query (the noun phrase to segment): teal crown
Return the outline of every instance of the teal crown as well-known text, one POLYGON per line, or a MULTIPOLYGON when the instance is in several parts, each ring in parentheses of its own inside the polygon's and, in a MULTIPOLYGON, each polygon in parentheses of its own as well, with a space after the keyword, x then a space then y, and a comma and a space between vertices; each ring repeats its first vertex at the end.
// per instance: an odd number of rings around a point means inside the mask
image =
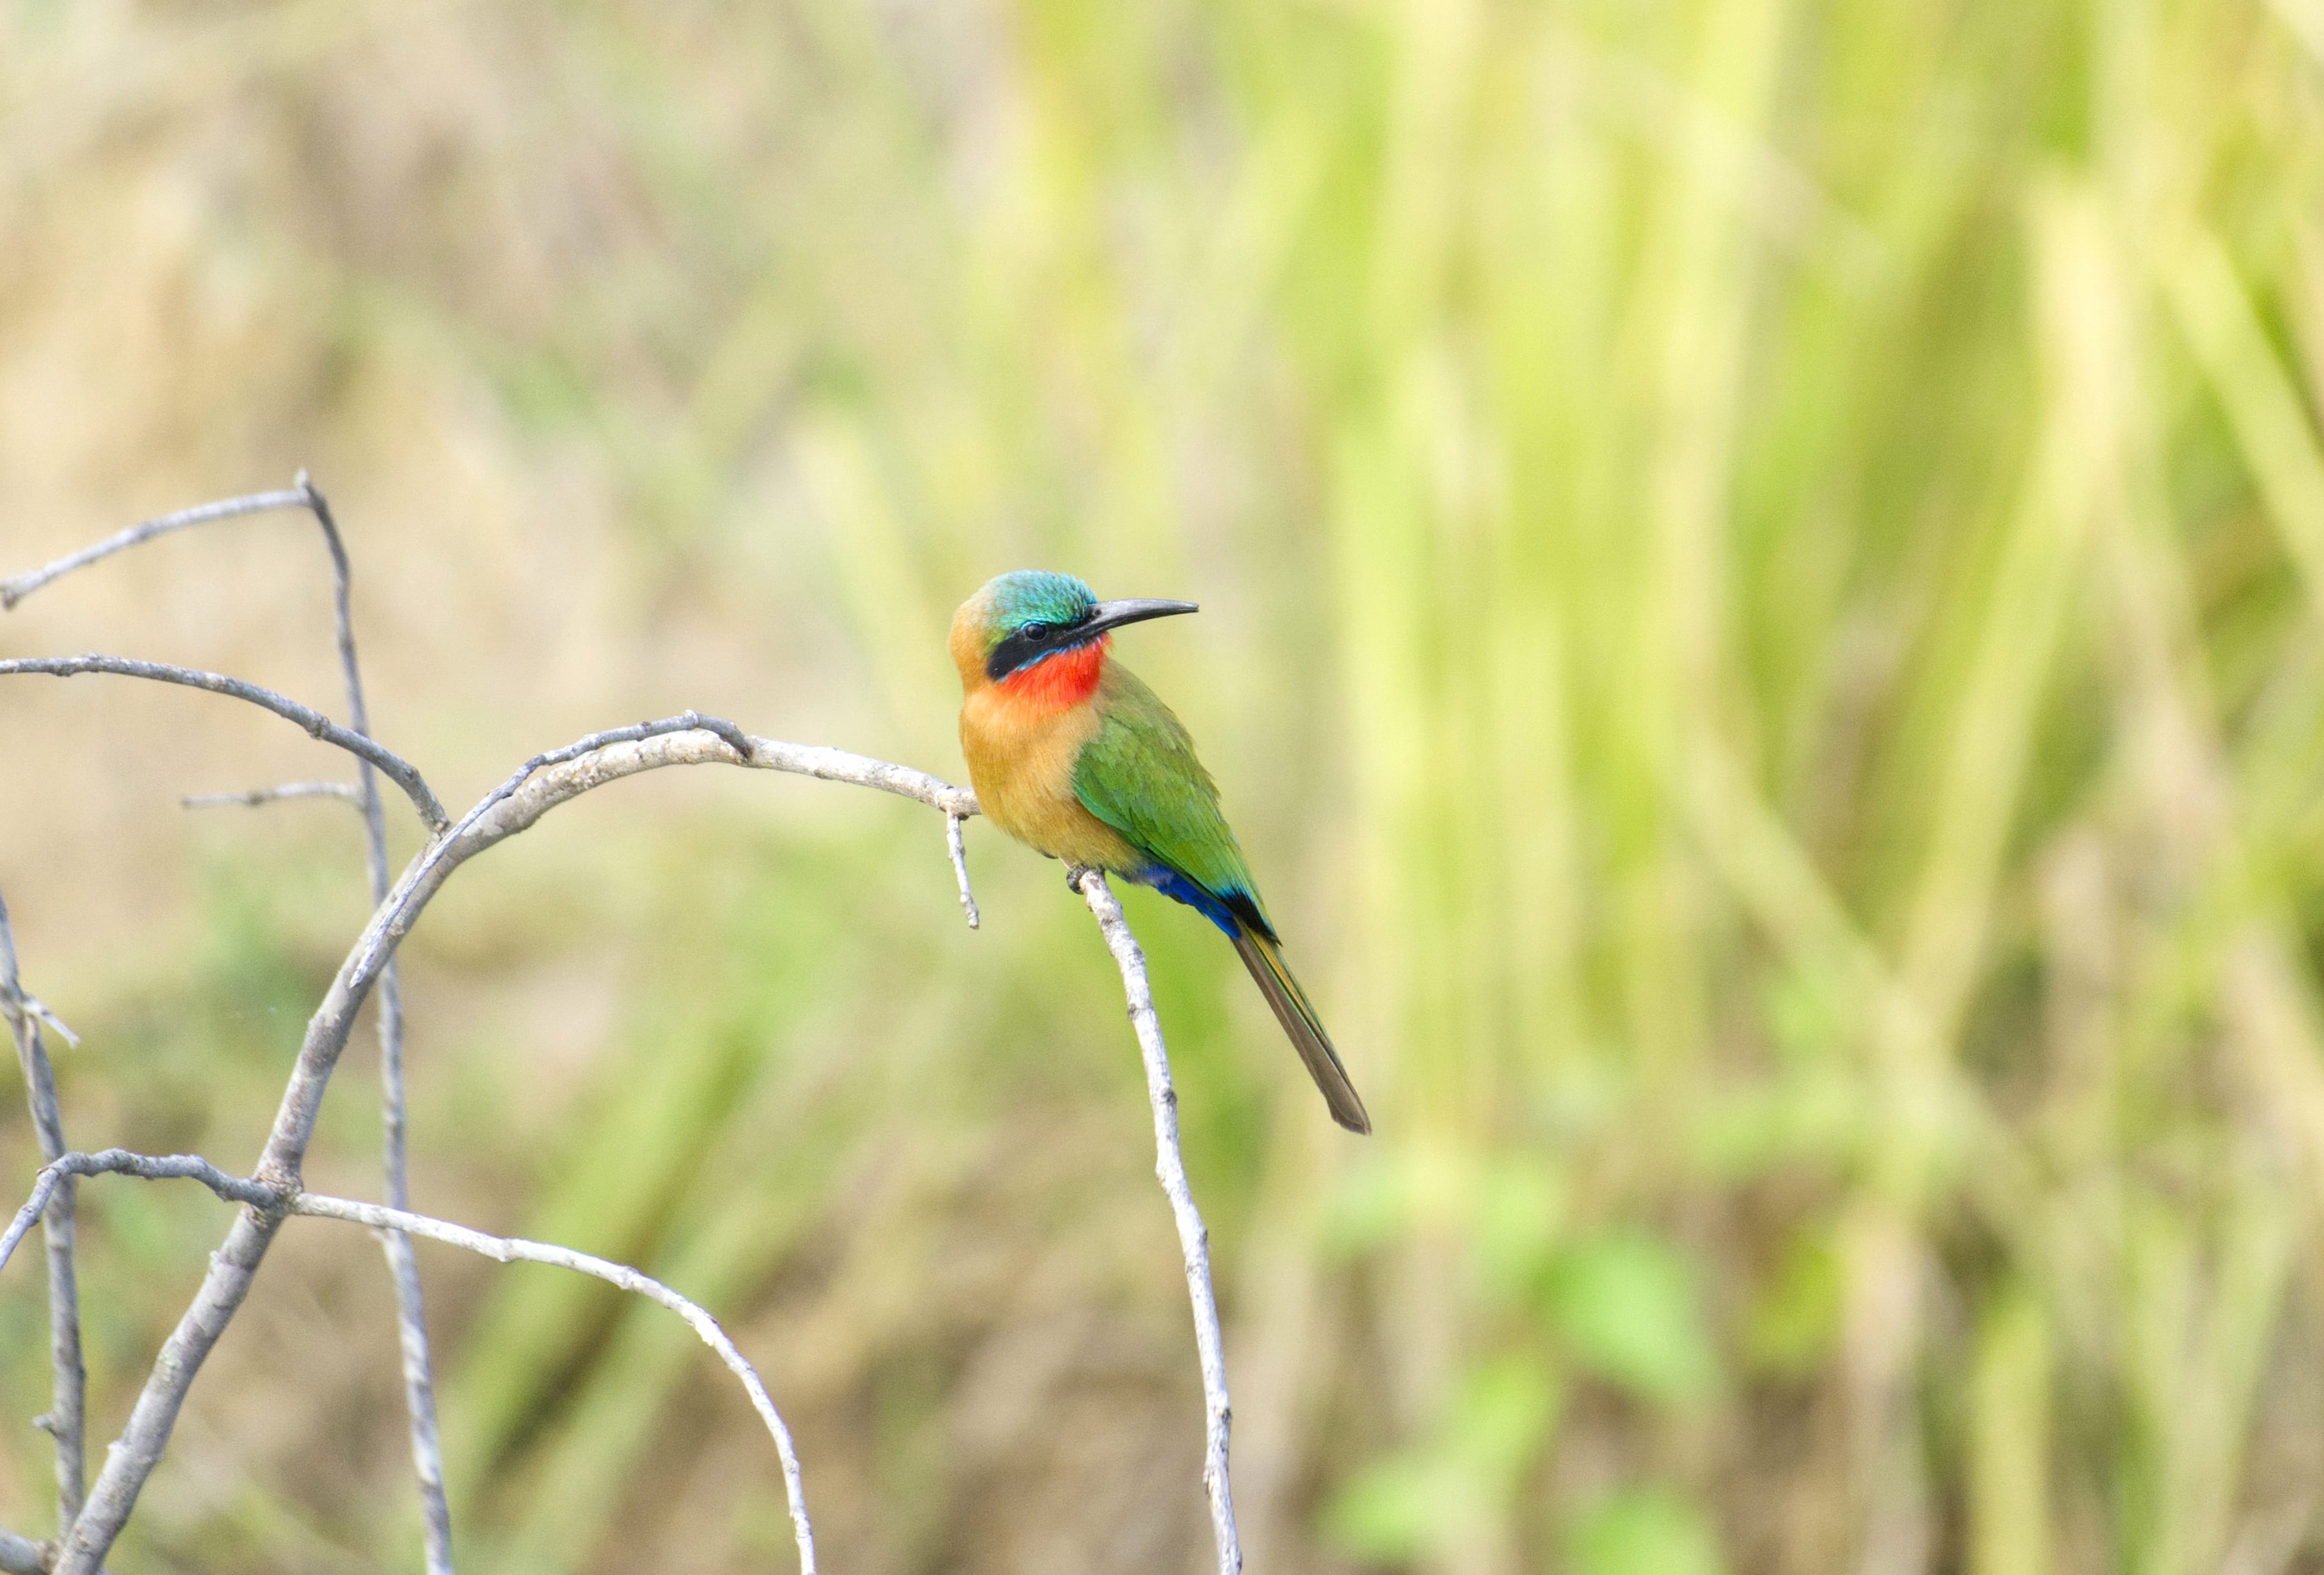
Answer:
POLYGON ((984 605, 984 630, 988 648, 1037 623, 1060 628, 1084 622, 1093 615, 1098 602, 1091 588, 1075 577, 1057 572, 1028 570, 1003 574, 988 582, 979 595, 984 605))

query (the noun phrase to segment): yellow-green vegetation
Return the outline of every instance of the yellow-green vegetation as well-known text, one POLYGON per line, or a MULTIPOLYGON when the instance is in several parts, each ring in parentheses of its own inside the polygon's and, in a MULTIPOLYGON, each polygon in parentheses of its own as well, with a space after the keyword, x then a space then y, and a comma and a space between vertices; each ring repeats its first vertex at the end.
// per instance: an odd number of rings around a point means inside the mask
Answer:
MULTIPOLYGON (((2315 0, 795 0, 784 5, 9 5, 0 23, 0 569, 25 566, 141 514, 316 469, 349 526, 378 727, 459 801, 538 747, 685 704, 957 774, 945 616, 989 573, 1036 565, 1205 608, 1117 645, 1191 724, 1379 1135, 1333 1131, 1230 952, 1196 916, 1136 894, 1224 1284, 1240 1496, 1254 1570, 1629 1575, 2274 1571, 2313 1565, 2324 1447, 2324 1028, 2315 984, 2324 916, 2324 14, 2315 0)), ((726 1317, 794 1420, 833 1570, 1191 1570, 1208 1557, 1185 1299, 1112 969, 1056 870, 971 826, 986 929, 966 932, 926 811, 818 785, 702 772, 596 794, 460 876, 409 950, 418 1206, 641 1263, 726 1317)), ((361 910, 355 828, 329 804, 180 818, 170 795, 318 769, 279 725, 118 686, 0 693, 0 859, 32 983, 89 1042, 62 1067, 76 1140, 251 1155, 302 1021, 361 910)), ((680 1325, 591 1283, 427 1255, 465 1564, 497 1572, 787 1568, 775 1463, 745 1408, 680 1325)), ((355 1234, 295 1224, 203 1385, 118 1561, 134 1569, 416 1568, 384 1273, 355 1234)), ((332 694, 318 551, 286 521, 173 540, 0 622, 8 653, 112 648, 332 694)), ((97 1433, 111 1431, 223 1221, 207 1197, 107 1180, 86 1185, 97 1433)), ((47 1529, 37 1254, 0 1283, 0 1525, 47 1529)), ((362 1191, 376 1125, 353 1055, 310 1173, 362 1191)), ((0 1174, 28 1177, 32 1140, 11 1106, 0 1174)))

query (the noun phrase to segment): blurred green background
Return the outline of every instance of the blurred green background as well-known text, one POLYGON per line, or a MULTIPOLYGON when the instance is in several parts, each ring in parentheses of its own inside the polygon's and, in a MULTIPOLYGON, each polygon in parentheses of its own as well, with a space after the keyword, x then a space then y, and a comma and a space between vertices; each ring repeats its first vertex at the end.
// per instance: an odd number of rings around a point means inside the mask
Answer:
MULTIPOLYGON (((0 571, 31 566, 144 515, 315 470, 349 532, 375 727, 456 802, 581 731, 689 706, 959 775, 946 616, 988 574, 1036 564, 1205 609, 1117 644, 1192 725, 1379 1132, 1337 1134, 1227 950, 1194 915, 1136 893, 1223 1283, 1245 1536, 1256 1571, 2258 1575, 2324 1569, 2324 5, 2318 0, 781 0, 776 5, 6 2, 0 5, 0 571)), ((1118 980, 1056 868, 971 825, 985 929, 963 927, 934 815, 876 795, 752 774, 668 773, 591 796, 459 876, 407 950, 418 1207, 638 1262, 724 1316, 798 1429, 829 1568, 845 1571, 1193 1571, 1208 1561, 1193 1342, 1118 980)), ((0 691, 0 866, 31 984, 87 1038, 61 1064, 71 1136, 249 1163, 308 1013, 362 915, 359 836, 341 805, 181 813, 174 796, 340 770, 292 728, 210 698, 95 679, 0 691)), ((586 1281, 425 1249, 464 1568, 513 1572, 788 1569, 776 1462, 733 1385, 673 1319, 586 1281)), ((418 1567, 385 1274, 358 1232, 294 1223, 202 1383, 116 1563, 137 1570, 337 1572, 418 1567)), ((327 587, 312 529, 287 516, 190 533, 46 591, 0 624, 6 654, 106 650, 224 669, 332 703, 327 587)), ((97 1437, 110 1436, 225 1220, 196 1191, 101 1181, 84 1189, 97 1437)), ((38 1255, 0 1280, 0 1525, 49 1529, 38 1255)), ((309 1176, 373 1191, 376 1080, 357 1041, 309 1176)), ((29 1178, 32 1139, 14 1097, 0 1106, 0 1177, 29 1178)))

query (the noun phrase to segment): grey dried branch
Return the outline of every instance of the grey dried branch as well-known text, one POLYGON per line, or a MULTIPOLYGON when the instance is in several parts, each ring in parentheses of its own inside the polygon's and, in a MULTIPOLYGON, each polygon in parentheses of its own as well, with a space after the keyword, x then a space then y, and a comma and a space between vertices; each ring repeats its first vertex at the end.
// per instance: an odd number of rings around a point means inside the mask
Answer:
MULTIPOLYGON (((381 1239, 397 1302, 399 1342, 414 1468, 422 1509, 428 1575, 454 1575, 450 1516, 445 1486, 422 1288, 409 1238, 390 1230, 381 1239)), ((391 956, 382 972, 376 1028, 381 1052, 383 1191, 392 1208, 409 1208, 403 1017, 397 961, 391 956)), ((366 737, 371 732, 353 628, 350 561, 327 500, 302 468, 294 483, 324 538, 333 564, 335 632, 353 731, 366 737)), ((358 763, 357 801, 364 825, 370 895, 374 907, 385 900, 390 885, 383 811, 373 766, 366 761, 358 763)))
POLYGON ((293 1214, 345 1220, 445 1243, 503 1262, 523 1261, 554 1265, 592 1276, 657 1302, 681 1316, 739 1379, 775 1445, 781 1463, 802 1575, 815 1575, 816 1565, 813 1530, 805 1501, 802 1474, 792 1438, 757 1373, 711 1313, 669 1287, 634 1269, 566 1247, 519 1238, 503 1238, 406 1211, 304 1192, 290 1207, 293 1214))
POLYGON ((1206 1409, 1204 1483, 1210 1502, 1220 1575, 1240 1575, 1241 1561, 1228 1466, 1231 1409, 1223 1361, 1222 1339, 1209 1260, 1207 1230, 1193 1198, 1181 1154, 1175 1089, 1143 954, 1103 874, 1083 868, 1069 876, 1097 921, 1122 978, 1130 1017, 1144 1063, 1156 1133, 1157 1177, 1168 1200, 1179 1236, 1194 1319, 1206 1409))
POLYGON ((980 915, 974 898, 966 865, 964 831, 964 817, 956 813, 946 813, 946 828, 948 853, 956 876, 960 898, 970 929, 980 929, 980 915))
POLYGON ((146 521, 41 568, 0 581, 0 610, 12 610, 21 600, 51 581, 156 537, 211 522, 275 511, 309 508, 305 490, 296 488, 246 496, 202 505, 146 521))
POLYGON ((58 1189, 71 1178, 119 1173, 151 1180, 190 1179, 200 1181, 223 1200, 280 1214, 289 1195, 284 1189, 231 1175, 200 1155, 148 1155, 116 1148, 90 1153, 69 1152, 44 1164, 28 1199, 0 1237, 0 1269, 4 1269, 19 1244, 58 1189))
MULTIPOLYGON (((190 1175, 244 1206, 191 1305, 164 1346, 124 1431, 56 1561, 57 1575, 96 1572, 163 1450, 187 1389, 237 1309, 287 1210, 357 1220, 391 1232, 424 1235, 492 1255, 554 1263, 605 1279, 678 1310, 744 1380, 781 1453, 805 1569, 813 1570, 813 1554, 794 1450, 761 1384, 706 1311, 637 1272, 549 1246, 493 1238, 395 1209, 301 1197, 298 1176, 328 1080, 364 996, 391 965, 397 944, 453 869, 486 848, 529 828, 555 805, 621 777, 667 765, 729 763, 877 788, 928 804, 947 815, 947 843, 973 925, 977 920, 966 875, 961 822, 978 809, 973 793, 920 772, 841 751, 750 737, 725 720, 693 713, 596 734, 528 761, 459 820, 431 839, 378 906, 313 1018, 254 1179, 242 1181, 190 1155, 155 1159, 120 1152, 66 1156, 43 1170, 34 1195, 0 1241, 1 1265, 69 1176, 115 1170, 146 1176, 190 1175)), ((1227 1464, 1231 1416, 1206 1232, 1185 1173, 1170 1071, 1141 951, 1103 876, 1078 870, 1074 878, 1117 960, 1145 1066, 1157 1134, 1157 1169, 1180 1236, 1206 1402, 1204 1483, 1210 1498, 1221 1575, 1240 1575, 1241 1564, 1227 1464)), ((82 658, 58 663, 0 663, 0 672, 116 671, 237 693, 240 681, 108 658, 82 658)), ((356 755, 389 769, 361 747, 356 755)))
POLYGON ((12 1023, 20 1013, 57 1032, 71 1047, 78 1048, 79 1036, 39 998, 23 987, 17 968, 13 932, 4 902, 0 900, 0 1014, 12 1023))
MULTIPOLYGON (((156 521, 0 588, 2 607, 60 574, 169 530, 271 507, 307 506, 323 527, 336 562, 341 651, 356 732, 349 736, 296 702, 223 676, 105 656, 0 663, 0 673, 113 672, 209 689, 265 706, 358 755, 378 907, 312 1022, 254 1180, 244 1182, 190 1156, 68 1155, 44 1169, 34 1196, 0 1242, 0 1265, 69 1176, 114 1169, 147 1176, 190 1175, 246 1206, 164 1350, 56 1568, 63 1575, 96 1570, 160 1457, 188 1386, 237 1307, 286 1209, 369 1224, 388 1235, 424 1235, 493 1256, 552 1263, 605 1279, 678 1310, 743 1380, 781 1454, 804 1570, 815 1567, 795 1450, 761 1382, 706 1311, 636 1271, 551 1246, 492 1237, 401 1209, 300 1195, 297 1178, 327 1084, 365 993, 392 974, 395 946, 454 867, 500 840, 527 829, 555 804, 620 777, 668 764, 727 763, 846 782, 913 798, 946 814, 948 849, 971 927, 980 922, 965 865, 963 821, 978 811, 973 793, 910 769, 847 753, 749 737, 731 723, 695 713, 595 735, 530 760, 451 828, 415 771, 362 737, 364 721, 348 615, 346 561, 326 502, 301 474, 297 493, 239 499, 156 521), (369 769, 374 765, 400 782, 437 833, 392 890, 385 890, 383 833, 369 769)), ((1157 1132, 1157 1169, 1181 1237, 1206 1401, 1205 1471, 1222 1575, 1240 1575, 1240 1562, 1228 1473, 1229 1400, 1205 1229, 1185 1179, 1168 1065, 1141 952, 1104 877, 1084 870, 1074 876, 1119 964, 1147 1073, 1157 1132)), ((210 796, 198 801, 259 803, 290 796, 346 796, 329 784, 292 784, 292 790, 210 796)), ((390 1110, 391 1188, 395 1185, 401 1129, 390 1110)))
MULTIPOLYGON (((95 1153, 67 1153, 43 1167, 27 1201, 0 1240, 0 1270, 58 1189, 75 1177, 118 1172, 152 1180, 188 1179, 200 1181, 223 1200, 243 1204, 276 1218, 296 1215, 359 1223, 384 1234, 427 1237, 505 1263, 521 1261, 554 1265, 589 1275, 656 1302, 682 1317, 740 1380, 779 1451, 803 1574, 816 1575, 813 1528, 805 1503, 802 1473, 792 1438, 758 1374, 711 1313, 674 1289, 631 1267, 563 1246, 521 1238, 503 1238, 407 1210, 299 1191, 231 1175, 200 1155, 150 1156, 115 1149, 95 1153)), ((43 1550, 27 1542, 28 1557, 37 1561, 43 1550)))
MULTIPOLYGON (((534 757, 419 853, 372 916, 309 1024, 307 1033, 255 1173, 259 1184, 294 1191, 327 1087, 361 1005, 401 940, 454 869, 493 845, 529 828, 556 805, 622 777, 669 765, 705 764, 744 764, 874 788, 917 800, 949 814, 974 814, 975 795, 923 773, 842 751, 746 737, 731 722, 692 713, 608 731, 534 757)), ((281 1220, 272 1209, 245 1209, 213 1256, 200 1289, 166 1342, 60 1555, 56 1575, 95 1575, 165 1448, 186 1393, 242 1302, 281 1220)))
MULTIPOLYGON (((48 581, 167 533, 198 524, 298 508, 309 514, 324 540, 332 563, 336 636, 353 733, 368 738, 371 733, 353 632, 350 561, 327 500, 302 469, 290 490, 258 494, 197 506, 128 529, 92 547, 0 585, 0 607, 8 607, 48 581)), ((400 1338, 415 1463, 422 1504, 429 1575, 452 1575, 450 1524, 444 1493, 421 1290, 408 1245, 386 1237, 385 1254, 397 1292, 400 1338)), ((382 1051, 384 1167, 388 1200, 398 1207, 408 1205, 403 1065, 403 1022, 397 969, 392 959, 381 980, 378 1030, 382 1051)), ((344 796, 362 808, 372 902, 383 901, 389 884, 383 817, 372 764, 358 756, 358 785, 302 783, 234 795, 201 795, 182 801, 188 807, 227 802, 253 805, 294 797, 344 796)))
POLYGON ((189 809, 226 806, 255 807, 279 801, 305 799, 337 799, 360 807, 365 802, 362 791, 353 784, 330 782, 295 782, 269 788, 181 796, 180 806, 189 809))
POLYGON ((43 1003, 28 992, 20 990, 16 994, 16 1003, 33 1018, 57 1033, 72 1048, 79 1048, 79 1036, 43 1003))
MULTIPOLYGON (((85 1429, 86 1369, 82 1348, 76 1255, 76 1199, 69 1180, 60 1182, 43 1214, 53 1396, 43 1422, 54 1443, 59 1537, 62 1537, 80 1511, 85 1495, 85 1429)), ((56 1020, 22 988, 14 933, 5 899, 0 896, 0 1014, 9 1024, 24 1079, 29 1108, 44 1163, 53 1163, 69 1152, 56 1084, 42 1039, 42 1023, 56 1020)))
POLYGON ((97 673, 133 677, 203 690, 246 701, 295 723, 316 738, 333 745, 379 768, 410 798, 430 831, 440 831, 447 820, 446 813, 416 768, 380 745, 278 693, 246 681, 203 671, 132 659, 91 653, 72 657, 0 660, 0 674, 65 677, 97 673))
POLYGON ((44 1575, 50 1567, 47 1561, 48 1551, 44 1544, 0 1530, 0 1575, 44 1575))

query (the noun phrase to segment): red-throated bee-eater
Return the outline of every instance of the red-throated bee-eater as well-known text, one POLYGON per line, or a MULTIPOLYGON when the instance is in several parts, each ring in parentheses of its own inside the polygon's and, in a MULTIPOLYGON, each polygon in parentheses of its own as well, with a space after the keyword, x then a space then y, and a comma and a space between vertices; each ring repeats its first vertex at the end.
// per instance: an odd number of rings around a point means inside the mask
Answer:
POLYGON ((1193 604, 1165 600, 1099 601, 1084 583, 1064 574, 1026 570, 992 579, 956 611, 949 637, 965 695, 960 718, 963 749, 983 813, 1007 834, 1069 866, 1102 870, 1148 885, 1200 911, 1229 936, 1342 1127, 1369 1133, 1369 1118, 1312 1005, 1281 959, 1278 941, 1239 844, 1219 810, 1216 784, 1199 761, 1187 731, 1151 689, 1109 656, 1111 630, 1137 621, 1197 611, 1193 604))

